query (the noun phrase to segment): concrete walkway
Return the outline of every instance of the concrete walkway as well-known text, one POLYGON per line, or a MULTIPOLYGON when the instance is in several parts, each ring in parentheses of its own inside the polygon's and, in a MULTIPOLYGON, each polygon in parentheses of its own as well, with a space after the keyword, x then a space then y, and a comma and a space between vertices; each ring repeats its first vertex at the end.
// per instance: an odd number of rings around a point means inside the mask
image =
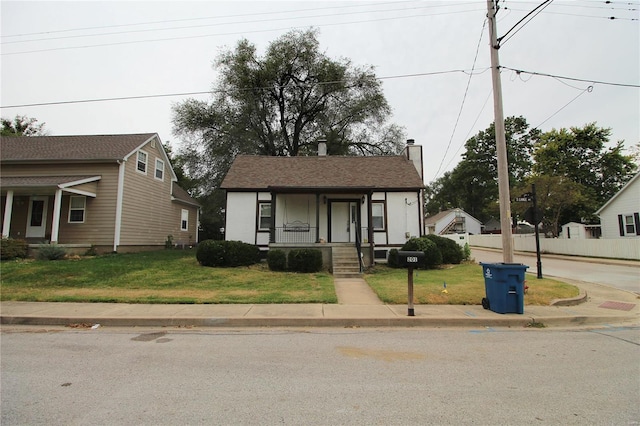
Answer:
POLYGON ((335 278, 334 283, 335 289, 339 304, 344 305, 383 305, 383 303, 377 296, 363 278, 335 278))
POLYGON ((602 285, 580 282, 570 282, 580 287, 582 295, 578 299, 566 303, 579 303, 573 306, 525 306, 524 314, 500 314, 484 309, 478 305, 415 305, 415 316, 409 317, 406 305, 386 305, 381 303, 363 280, 336 280, 339 304, 303 304, 177 305, 153 304, 84 303, 0 302, 0 324, 50 325, 62 325, 87 328, 97 324, 104 326, 163 326, 230 327, 314 327, 318 326, 341 327, 375 327, 390 326, 453 327, 458 326, 484 329, 494 327, 529 327, 541 324, 548 327, 619 326, 640 326, 640 295, 602 285))

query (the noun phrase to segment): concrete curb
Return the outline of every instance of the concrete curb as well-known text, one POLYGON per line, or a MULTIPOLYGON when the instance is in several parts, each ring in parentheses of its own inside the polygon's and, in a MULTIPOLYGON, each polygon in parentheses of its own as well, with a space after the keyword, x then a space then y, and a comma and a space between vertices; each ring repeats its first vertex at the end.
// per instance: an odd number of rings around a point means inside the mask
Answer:
POLYGON ((551 301, 550 306, 575 306, 584 303, 588 300, 588 295, 586 291, 575 298, 559 299, 555 299, 551 301))
POLYGON ((617 324, 631 324, 635 321, 629 317, 613 316, 566 316, 536 317, 525 314, 501 314, 495 318, 461 317, 425 317, 365 318, 308 318, 301 317, 279 318, 265 318, 179 317, 167 318, 131 317, 109 318, 52 316, 46 317, 0 315, 0 325, 31 325, 64 326, 75 324, 98 324, 102 326, 129 327, 137 326, 144 327, 218 327, 222 328, 245 327, 339 327, 343 328, 360 327, 422 327, 441 328, 456 327, 479 328, 504 327, 511 328, 536 328, 536 324, 546 327, 571 327, 588 325, 617 324))

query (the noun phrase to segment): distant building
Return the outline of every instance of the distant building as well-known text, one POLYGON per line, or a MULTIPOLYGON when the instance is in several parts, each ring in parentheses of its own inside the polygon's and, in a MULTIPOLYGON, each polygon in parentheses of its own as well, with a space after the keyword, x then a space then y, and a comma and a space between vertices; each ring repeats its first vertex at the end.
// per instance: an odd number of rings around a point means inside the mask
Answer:
POLYGON ((602 237, 606 239, 623 238, 640 238, 640 173, 638 173, 618 192, 595 213, 600 217, 602 233, 602 237))
POLYGON ((425 218, 425 228, 427 234, 435 234, 439 235, 452 234, 480 234, 482 230, 482 226, 481 222, 460 208, 456 208, 440 212, 434 215, 425 218))

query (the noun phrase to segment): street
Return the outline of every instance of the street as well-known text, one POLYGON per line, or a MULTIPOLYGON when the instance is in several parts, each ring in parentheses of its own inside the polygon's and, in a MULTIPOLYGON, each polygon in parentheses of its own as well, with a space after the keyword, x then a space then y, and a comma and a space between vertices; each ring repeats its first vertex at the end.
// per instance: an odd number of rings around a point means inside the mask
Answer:
MULTIPOLYGON (((605 264, 598 260, 591 262, 586 258, 579 258, 582 260, 573 260, 569 257, 557 258, 542 254, 541 259, 543 277, 556 277, 607 285, 620 289, 640 294, 640 261, 634 265, 605 264)), ((471 257, 478 262, 484 262, 488 263, 503 262, 503 256, 501 251, 489 250, 484 250, 480 248, 473 248, 471 257)), ((536 253, 515 253, 514 262, 530 266, 527 272, 537 274, 536 253)))
POLYGON ((502 329, 358 329, 354 328, 286 329, 97 328, 85 329, 3 326, 1 337, 1 424, 94 425, 234 424, 251 425, 330 425, 519 424, 523 425, 636 424, 640 421, 640 328, 609 328, 588 330, 502 329))

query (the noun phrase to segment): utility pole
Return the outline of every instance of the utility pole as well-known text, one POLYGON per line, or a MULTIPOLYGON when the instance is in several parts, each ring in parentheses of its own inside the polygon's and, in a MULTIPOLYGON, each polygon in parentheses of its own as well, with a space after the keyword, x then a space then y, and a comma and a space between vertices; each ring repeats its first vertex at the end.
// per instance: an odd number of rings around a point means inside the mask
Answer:
POLYGON ((513 242, 512 235, 508 169, 506 143, 502 97, 502 92, 498 51, 500 47, 497 38, 496 14, 498 9, 497 0, 487 0, 490 39, 491 59, 491 64, 493 87, 495 132, 496 142, 499 195, 500 216, 503 256, 503 263, 513 263, 513 242))

